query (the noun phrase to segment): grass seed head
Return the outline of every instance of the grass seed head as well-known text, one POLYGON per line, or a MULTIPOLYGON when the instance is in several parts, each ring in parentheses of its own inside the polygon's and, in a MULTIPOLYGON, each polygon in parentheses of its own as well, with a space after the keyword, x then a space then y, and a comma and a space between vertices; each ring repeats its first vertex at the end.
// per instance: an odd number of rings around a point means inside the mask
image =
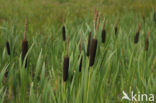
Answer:
POLYGON ((90 52, 90 64, 89 62, 90 67, 93 66, 95 59, 97 46, 97 39, 96 38, 92 39, 92 40, 90 52))
POLYGON ((117 24, 118 26, 117 22, 116 22, 114 30, 115 31, 115 35, 117 35, 118 31, 118 29, 117 24))
POLYGON ((10 46, 8 40, 6 42, 6 47, 8 55, 10 55, 10 46))
POLYGON ((90 52, 90 48, 91 42, 92 32, 90 32, 89 35, 88 39, 87 52, 87 56, 89 56, 90 52))

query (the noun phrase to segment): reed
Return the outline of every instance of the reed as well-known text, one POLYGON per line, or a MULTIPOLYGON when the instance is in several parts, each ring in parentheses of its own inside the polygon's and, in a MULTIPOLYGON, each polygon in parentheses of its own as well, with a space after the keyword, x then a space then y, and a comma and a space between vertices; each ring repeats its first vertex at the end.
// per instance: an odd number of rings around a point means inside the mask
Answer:
POLYGON ((148 32, 147 31, 147 36, 145 42, 145 51, 148 51, 149 45, 149 37, 150 33, 148 32))
MULTIPOLYGON (((28 40, 27 42, 26 38, 27 24, 27 18, 25 21, 25 26, 24 39, 22 42, 22 65, 24 61, 24 60, 28 50, 28 40)), ((27 59, 26 57, 25 69, 27 66, 27 59)))
POLYGON ((138 43, 139 40, 139 36, 140 32, 141 24, 138 24, 138 29, 134 38, 134 42, 135 44, 138 43))
POLYGON ((89 35, 88 40, 87 51, 87 55, 88 57, 90 53, 90 49, 91 43, 92 32, 90 32, 89 35))
POLYGON ((105 21, 103 19, 103 26, 101 35, 102 41, 102 43, 105 43, 106 39, 106 34, 105 25, 105 21))
POLYGON ((68 54, 69 44, 69 36, 67 39, 67 45, 66 52, 66 56, 64 57, 63 70, 63 80, 66 81, 67 81, 68 77, 68 73, 69 65, 69 58, 68 54))
POLYGON ((8 55, 12 54, 10 52, 10 47, 8 39, 6 42, 6 47, 8 55))

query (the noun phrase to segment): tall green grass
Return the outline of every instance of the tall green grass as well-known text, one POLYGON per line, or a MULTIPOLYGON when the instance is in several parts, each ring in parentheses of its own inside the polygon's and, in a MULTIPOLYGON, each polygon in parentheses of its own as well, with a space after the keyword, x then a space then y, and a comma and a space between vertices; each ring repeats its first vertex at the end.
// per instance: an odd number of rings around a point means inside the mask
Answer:
POLYGON ((24 27, 24 21, 23 26, 17 27, 17 22, 13 20, 14 24, 10 25, 6 22, 3 22, 0 29, 0 102, 3 103, 62 103, 114 103, 121 102, 122 94, 123 89, 130 95, 131 91, 145 93, 151 93, 156 94, 156 54, 156 50, 155 46, 156 42, 156 35, 155 24, 153 21, 152 16, 147 16, 145 24, 142 20, 141 17, 136 15, 133 13, 127 13, 126 15, 106 18, 107 25, 104 27, 107 31, 107 36, 105 44, 102 44, 101 35, 102 28, 103 24, 101 23, 97 34, 97 38, 98 42, 95 60, 93 67, 89 67, 89 59, 86 53, 87 49, 88 35, 91 30, 94 35, 93 25, 93 21, 86 18, 83 23, 75 25, 76 24, 70 24, 67 19, 66 26, 67 36, 68 34, 70 39, 69 44, 69 52, 68 54, 70 59, 69 64, 69 74, 67 82, 63 82, 63 61, 65 54, 66 47, 62 39, 62 28, 60 25, 59 30, 57 27, 49 25, 45 26, 43 24, 43 31, 47 31, 43 35, 42 32, 36 31, 34 34, 33 27, 29 24, 28 25, 27 39, 29 43, 29 48, 28 52, 26 56, 28 56, 27 63, 27 69, 24 68, 24 63, 22 66, 21 57, 21 44, 23 39, 24 27), (83 57, 82 70, 83 71, 79 72, 79 68, 80 60, 79 55, 80 33, 82 33, 82 49, 81 54, 83 57), (138 22, 142 24, 138 44, 134 45, 134 37, 137 30, 137 26, 138 22), (149 48, 147 53, 144 49, 147 31, 150 31, 149 44, 149 48), (114 34, 114 23, 116 18, 120 18, 118 25, 118 38, 114 34), (5 45, 7 38, 10 42, 11 55, 8 56, 5 45), (6 78, 4 77, 6 69, 8 69, 8 77, 6 78))

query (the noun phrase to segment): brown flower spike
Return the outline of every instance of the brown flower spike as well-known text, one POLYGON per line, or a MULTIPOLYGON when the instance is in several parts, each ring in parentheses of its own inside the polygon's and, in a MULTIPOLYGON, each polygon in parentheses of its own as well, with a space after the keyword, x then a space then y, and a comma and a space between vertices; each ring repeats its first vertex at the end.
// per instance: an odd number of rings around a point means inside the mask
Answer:
POLYGON ((102 40, 102 43, 105 43, 106 39, 106 34, 105 25, 105 21, 103 19, 103 27, 101 36, 102 40))
MULTIPOLYGON (((24 61, 24 60, 28 50, 28 40, 27 42, 26 38, 27 24, 27 18, 25 21, 25 26, 24 39, 22 42, 22 65, 24 61)), ((26 58, 25 69, 27 66, 27 60, 26 58)))
POLYGON ((10 55, 10 46, 8 40, 6 42, 6 47, 8 55, 10 55))
POLYGON ((66 53, 67 53, 65 57, 64 58, 63 71, 63 80, 66 81, 67 81, 68 77, 68 73, 69 65, 69 58, 68 54, 69 44, 69 36, 67 39, 67 44, 66 53))
POLYGON ((140 30, 141 26, 141 24, 138 24, 138 29, 135 36, 134 41, 135 44, 138 43, 139 39, 140 30))
POLYGON ((149 37, 150 33, 148 31, 145 43, 145 51, 148 51, 149 43, 149 37))
MULTIPOLYGON (((94 23, 98 23, 93 25, 96 25, 95 29, 96 28, 94 40, 93 38, 92 40, 90 52, 90 58, 89 65, 90 67, 93 66, 95 59, 97 46, 97 38, 96 37, 97 31, 99 27, 100 21, 98 17, 95 17, 94 19, 98 19, 93 21, 97 21, 94 23)), ((95 10, 95 14, 97 14, 97 16, 98 16, 98 12, 96 11, 95 10)))

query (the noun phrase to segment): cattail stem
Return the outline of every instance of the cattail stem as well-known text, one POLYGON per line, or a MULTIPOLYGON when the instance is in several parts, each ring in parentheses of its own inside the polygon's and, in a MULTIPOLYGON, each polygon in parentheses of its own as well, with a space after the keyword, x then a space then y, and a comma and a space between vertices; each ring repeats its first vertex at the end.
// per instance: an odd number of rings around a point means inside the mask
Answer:
POLYGON ((87 49, 87 56, 89 56, 90 52, 91 39, 92 33, 91 31, 89 34, 87 49))
POLYGON ((6 47, 8 55, 10 55, 10 46, 8 40, 6 42, 6 47))

